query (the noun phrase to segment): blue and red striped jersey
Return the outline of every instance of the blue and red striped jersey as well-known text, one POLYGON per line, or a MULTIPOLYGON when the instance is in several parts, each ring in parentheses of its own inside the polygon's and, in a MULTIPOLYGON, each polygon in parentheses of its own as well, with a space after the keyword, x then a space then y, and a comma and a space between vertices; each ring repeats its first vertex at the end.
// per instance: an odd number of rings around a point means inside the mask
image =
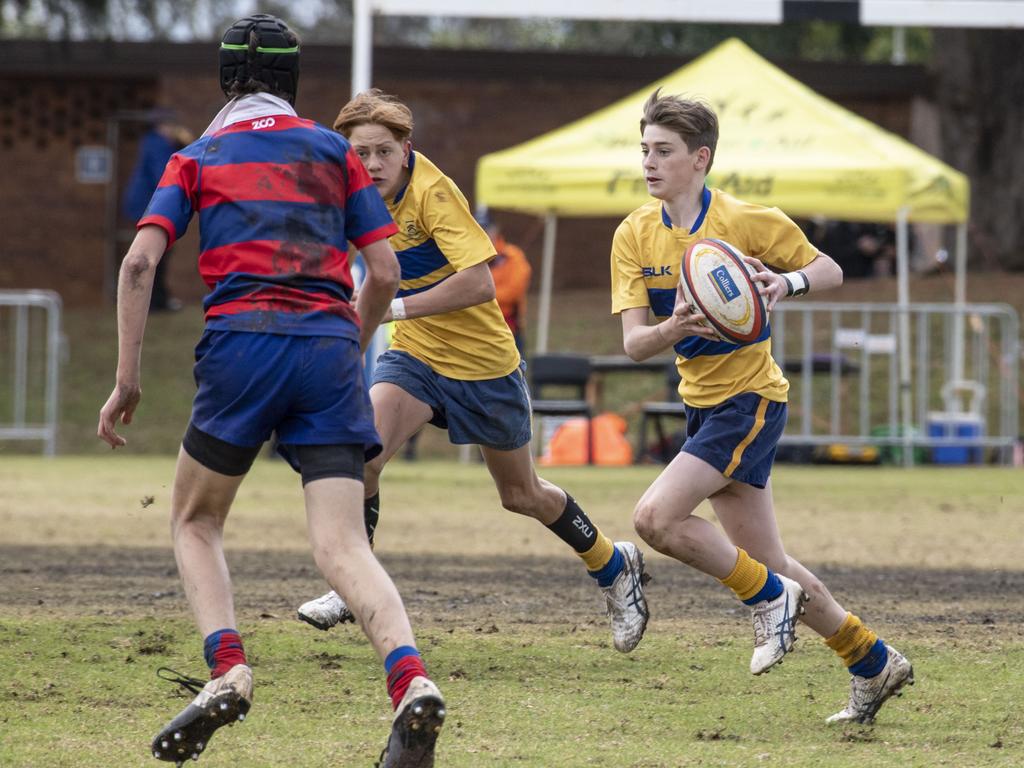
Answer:
POLYGON ((348 242, 359 248, 388 237, 398 231, 388 211, 357 155, 342 136, 312 121, 284 114, 234 123, 189 145, 172 156, 138 226, 156 225, 166 230, 170 245, 183 235, 194 213, 199 213, 200 241, 199 274, 211 290, 203 302, 208 329, 300 335, 328 335, 358 339, 358 319, 350 302, 353 286, 348 254, 348 242))

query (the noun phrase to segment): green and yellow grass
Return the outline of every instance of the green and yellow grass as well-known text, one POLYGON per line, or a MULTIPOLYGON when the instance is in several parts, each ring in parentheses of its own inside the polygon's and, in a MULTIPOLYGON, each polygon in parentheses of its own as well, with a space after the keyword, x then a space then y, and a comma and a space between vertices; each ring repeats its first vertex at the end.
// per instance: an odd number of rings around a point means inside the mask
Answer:
MULTIPOLYGON (((1024 606, 1020 591, 966 596, 958 590, 972 574, 1002 573, 1020 585, 1019 548, 1024 536, 1024 474, 998 469, 779 468, 775 475, 781 526, 793 555, 839 574, 855 572, 889 596, 876 627, 914 660, 918 684, 885 708, 875 726, 826 727, 822 720, 845 701, 848 680, 828 650, 804 631, 797 651, 773 674, 755 679, 746 671, 750 627, 732 602, 686 609, 687 596, 652 590, 653 621, 640 648, 628 657, 612 651, 603 620, 575 609, 569 621, 557 611, 525 620, 464 605, 439 618, 425 611, 411 615, 430 668, 445 690, 451 712, 439 749, 437 768, 516 768, 758 766, 862 768, 866 766, 1018 766, 1024 763, 1024 726, 1018 716, 1024 682, 1024 638, 1017 620, 1024 606), (978 619, 990 607, 996 620, 978 619)), ((157 765, 147 750, 155 730, 188 701, 152 675, 160 664, 197 673, 200 642, 180 598, 160 608, 127 593, 86 614, 79 608, 103 573, 78 573, 72 564, 81 553, 142 551, 171 564, 166 520, 173 460, 114 455, 51 460, 7 457, 0 466, 0 575, 12 584, 36 578, 46 599, 0 598, 0 765, 37 768, 157 765)), ((318 633, 284 615, 246 608, 238 618, 258 677, 254 710, 244 725, 218 732, 201 766, 371 766, 390 726, 380 664, 356 629, 318 633)), ((537 592, 544 591, 544 567, 572 567, 562 545, 532 522, 501 511, 485 469, 477 464, 395 462, 384 478, 386 532, 377 549, 385 563, 416 556, 504 558, 510 553, 537 556, 537 592)), ((297 476, 278 462, 261 461, 243 487, 228 525, 228 551, 268 556, 306 551, 297 476)), ((574 491, 610 536, 629 536, 632 505, 659 468, 550 470, 546 476, 574 491)), ((401 590, 473 591, 475 584, 436 584, 427 576, 400 581, 401 590)), ((680 566, 649 552, 650 568, 669 585, 680 566)), ((875 595, 857 594, 857 604, 870 612, 875 595)), ((322 588, 310 577, 309 597, 322 588)))

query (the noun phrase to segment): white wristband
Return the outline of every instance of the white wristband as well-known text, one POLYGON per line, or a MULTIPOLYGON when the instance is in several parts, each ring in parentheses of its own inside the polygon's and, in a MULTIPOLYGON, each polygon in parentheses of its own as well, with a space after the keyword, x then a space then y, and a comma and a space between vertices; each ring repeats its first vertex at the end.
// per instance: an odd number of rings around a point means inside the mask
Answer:
POLYGON ((786 281, 788 287, 787 296, 800 296, 806 294, 809 289, 809 283, 804 271, 795 271, 793 272, 783 273, 782 276, 786 281))
POLYGON ((396 298, 391 301, 390 309, 393 320, 403 320, 407 318, 407 316, 404 301, 402 298, 396 298))

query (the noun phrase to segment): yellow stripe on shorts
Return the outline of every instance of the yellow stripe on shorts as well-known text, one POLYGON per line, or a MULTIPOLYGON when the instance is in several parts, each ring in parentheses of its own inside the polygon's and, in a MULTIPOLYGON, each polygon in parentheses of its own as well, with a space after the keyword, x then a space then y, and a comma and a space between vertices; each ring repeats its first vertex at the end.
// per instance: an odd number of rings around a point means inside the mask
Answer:
POLYGON ((732 455, 731 461, 723 474, 729 478, 741 462, 743 452, 746 448, 757 436, 765 424, 765 419, 766 411, 770 401, 762 396, 756 413, 754 425, 748 434, 736 447, 732 455))

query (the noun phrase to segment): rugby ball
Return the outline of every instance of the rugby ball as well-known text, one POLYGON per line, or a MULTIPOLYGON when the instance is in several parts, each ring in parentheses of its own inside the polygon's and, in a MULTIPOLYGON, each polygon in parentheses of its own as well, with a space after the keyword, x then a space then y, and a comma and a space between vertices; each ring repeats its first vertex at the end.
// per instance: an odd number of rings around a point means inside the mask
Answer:
POLYGON ((756 283, 750 279, 755 270, 744 261, 738 249, 722 240, 714 239, 700 239, 687 249, 682 260, 681 281, 686 299, 707 319, 707 323, 723 341, 738 344, 748 344, 758 339, 767 325, 767 313, 756 283))

